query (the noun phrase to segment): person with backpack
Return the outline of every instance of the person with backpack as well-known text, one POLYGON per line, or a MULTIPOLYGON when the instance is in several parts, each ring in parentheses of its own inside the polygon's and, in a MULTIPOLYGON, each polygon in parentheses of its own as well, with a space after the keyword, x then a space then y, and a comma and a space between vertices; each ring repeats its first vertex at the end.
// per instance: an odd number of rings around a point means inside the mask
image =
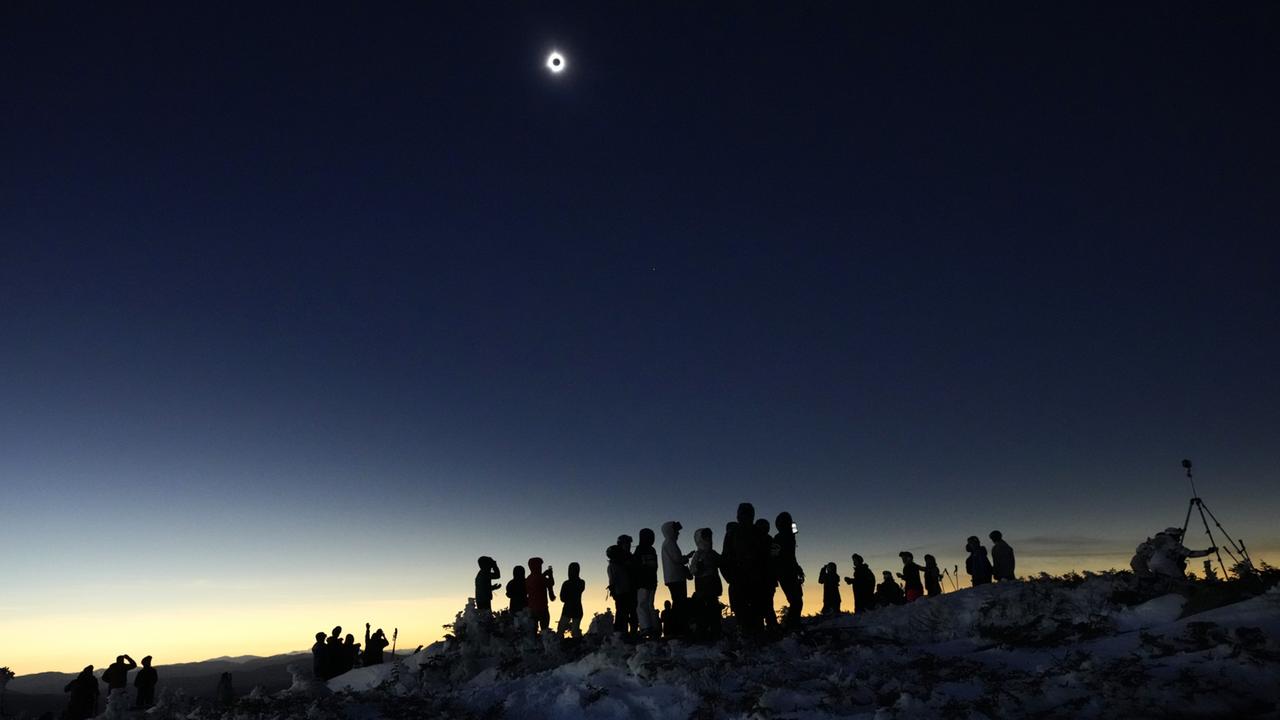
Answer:
POLYGON ((993 543, 991 550, 991 556, 993 572, 993 580, 998 581, 1012 581, 1016 579, 1015 572, 1015 556, 1012 547, 1004 540, 1001 531, 994 530, 988 535, 993 543))
POLYGON ((87 720, 97 715, 97 705, 101 692, 98 685, 98 680, 94 676, 94 666, 88 664, 77 677, 65 685, 63 693, 70 693, 67 706, 63 714, 64 720, 87 720))
POLYGON ((883 577, 882 581, 876 590, 876 604, 881 607, 893 605, 900 605, 905 604, 906 600, 901 588, 894 579, 890 571, 886 570, 882 572, 883 577))
POLYGON ((821 613, 825 615, 834 614, 840 614, 841 610, 840 578, 837 564, 829 561, 820 571, 818 582, 823 588, 823 605, 821 613))
POLYGON ((971 576, 971 583, 974 587, 992 582, 992 567, 987 555, 987 550, 981 544, 977 536, 970 536, 967 541, 965 549, 969 553, 965 563, 966 572, 971 576))
POLYGON ((855 603, 853 611, 855 614, 873 609, 876 605, 876 581, 874 573, 864 561, 861 555, 854 553, 851 557, 854 567, 854 577, 844 577, 845 582, 851 585, 855 603))
POLYGON ((939 595, 943 593, 941 582, 941 571, 934 556, 927 553, 924 557, 925 563, 923 571, 924 575, 924 585, 927 596, 931 597, 939 595))
POLYGON ((924 595, 924 590, 921 573, 923 569, 918 564, 914 563, 913 554, 904 550, 898 554, 903 563, 903 571, 897 576, 904 581, 904 593, 906 602, 913 602, 924 595))
POLYGON ((560 599, 562 603, 562 613, 557 624, 557 634, 562 638, 567 631, 571 638, 577 639, 581 637, 581 624, 584 614, 582 599, 585 589, 585 583, 580 576, 580 564, 572 561, 568 566, 568 578, 561 584, 560 599))

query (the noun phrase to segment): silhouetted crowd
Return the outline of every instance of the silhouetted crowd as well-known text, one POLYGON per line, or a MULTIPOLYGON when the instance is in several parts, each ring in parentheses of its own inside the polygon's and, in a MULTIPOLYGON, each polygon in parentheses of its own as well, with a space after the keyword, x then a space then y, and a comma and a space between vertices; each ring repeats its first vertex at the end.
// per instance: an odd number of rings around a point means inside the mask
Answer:
MULTIPOLYGON (((64 692, 70 694, 67 708, 62 715, 66 720, 85 720, 98 714, 98 702, 102 693, 98 685, 99 681, 94 674, 94 666, 88 665, 78 675, 64 687, 64 692)), ((140 669, 134 679, 135 697, 134 708, 139 709, 151 708, 155 701, 155 691, 158 680, 157 670, 152 666, 152 656, 142 658, 140 669)), ((102 673, 101 682, 107 686, 107 694, 117 691, 127 691, 128 672, 140 667, 128 654, 118 656, 102 673)))
MULTIPOLYGON (((678 638, 712 641, 720 636, 726 586, 729 608, 742 635, 749 637, 772 636, 798 628, 804 608, 804 571, 796 559, 797 526, 789 512, 780 512, 772 523, 757 517, 752 503, 741 503, 735 520, 727 523, 720 551, 715 550, 711 528, 698 528, 693 535, 695 550, 685 553, 679 544, 682 524, 671 520, 661 526, 663 541, 659 550, 653 529, 640 529, 637 541, 625 533, 606 549, 608 593, 613 602, 613 627, 616 632, 637 639, 678 638), (660 614, 655 607, 659 572, 670 597, 660 614), (784 597, 786 610, 780 622, 775 607, 779 589, 784 597)), ((942 579, 947 573, 932 555, 924 555, 924 566, 915 563, 912 552, 899 552, 903 568, 896 576, 886 569, 877 585, 876 575, 859 554, 852 554, 853 576, 842 578, 834 561, 821 568, 818 581, 823 588, 822 614, 841 613, 841 581, 852 587, 855 612, 907 603, 943 593, 942 579)), ((527 613, 541 634, 551 631, 549 603, 556 600, 554 573, 540 557, 532 557, 525 566, 515 566, 505 589, 510 614, 527 613)), ((991 532, 991 556, 976 536, 967 539, 965 568, 973 586, 1015 579, 1014 551, 998 531, 991 532)), ((554 634, 580 638, 583 613, 581 598, 585 589, 578 562, 568 565, 569 578, 560 586, 561 614, 554 634)), ((475 608, 492 613, 493 592, 504 589, 496 560, 482 555, 475 581, 475 608)))
POLYGON ((384 663, 384 652, 391 644, 382 628, 371 633, 371 624, 366 623, 364 644, 356 643, 354 635, 348 633, 343 637, 341 626, 336 626, 329 635, 322 631, 316 633, 315 642, 311 649, 313 657, 313 673, 316 678, 327 680, 347 672, 356 667, 367 667, 384 663))

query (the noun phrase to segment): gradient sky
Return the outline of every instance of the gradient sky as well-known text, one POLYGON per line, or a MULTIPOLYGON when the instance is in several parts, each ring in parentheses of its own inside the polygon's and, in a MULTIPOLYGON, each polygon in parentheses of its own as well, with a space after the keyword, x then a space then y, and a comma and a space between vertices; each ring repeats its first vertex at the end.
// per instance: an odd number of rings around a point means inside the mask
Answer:
POLYGON ((917 5, 850 3, 711 4, 382 4, 364 7, 17 2, 0 6, 0 639, 0 663, 23 673, 105 663, 121 651, 165 662, 306 648, 317 629, 400 626, 402 647, 431 642, 470 593, 477 554, 496 556, 504 573, 536 552, 558 569, 582 562, 589 610, 604 606, 604 550, 616 535, 673 519, 720 534, 741 500, 796 516, 805 569, 861 552, 880 570, 907 548, 959 564, 965 537, 1001 528, 1019 551, 1021 572, 1121 566, 1143 537, 1182 520, 1189 492, 1177 461, 1195 458, 1205 500, 1260 555, 1279 552, 1280 378, 1280 133, 1276 3, 917 5), (569 72, 552 78, 541 65, 553 47, 568 56, 569 72))

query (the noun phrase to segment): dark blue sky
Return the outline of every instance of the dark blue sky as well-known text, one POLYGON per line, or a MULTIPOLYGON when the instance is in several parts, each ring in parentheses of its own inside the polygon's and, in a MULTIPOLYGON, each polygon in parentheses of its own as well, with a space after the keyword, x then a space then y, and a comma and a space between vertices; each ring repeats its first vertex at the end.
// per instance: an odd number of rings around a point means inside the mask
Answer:
POLYGON ((796 514, 812 568, 856 550, 888 559, 904 546, 939 547, 958 557, 965 536, 997 527, 1043 541, 1045 559, 1086 547, 1119 555, 1152 531, 1180 522, 1186 499, 1177 460, 1195 456, 1219 514, 1276 548, 1280 316, 1280 102, 1275 91, 1280 13, 1274 3, 870 6, 865 4, 491 4, 445 8, 416 3, 370 7, 51 4, 15 1, 0 9, 0 477, 0 539, 23 548, 26 600, 57 591, 56 567, 124 522, 167 538, 148 560, 269 574, 313 562, 315 547, 342 553, 352 572, 393 576, 409 562, 441 563, 436 581, 465 594, 473 555, 488 551, 509 566, 551 535, 597 576, 610 538, 673 518, 721 530, 740 499, 796 514), (384 567, 368 558, 398 532, 414 536, 384 567), (570 70, 553 78, 540 64, 552 47, 567 55, 570 70), (348 526, 356 539, 336 549, 321 535, 348 526))

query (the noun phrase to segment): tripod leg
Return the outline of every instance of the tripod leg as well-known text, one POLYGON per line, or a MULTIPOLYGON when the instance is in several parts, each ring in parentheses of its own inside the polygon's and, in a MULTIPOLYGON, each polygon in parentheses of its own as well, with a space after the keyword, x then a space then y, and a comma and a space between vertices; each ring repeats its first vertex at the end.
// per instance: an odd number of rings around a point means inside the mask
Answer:
POLYGON ((1223 560, 1221 551, 1211 532, 1207 518, 1205 516, 1205 510, 1202 503, 1198 502, 1196 504, 1198 508, 1206 534, 1210 540, 1211 546, 1215 548, 1216 555, 1223 572, 1223 580, 1226 581, 1230 579, 1229 569, 1223 560))
POLYGON ((1251 568, 1253 567, 1250 557, 1244 547, 1243 542, 1238 542, 1232 538, 1219 521, 1211 510, 1201 502, 1200 504, 1202 508, 1214 522, 1214 524, 1228 542, 1229 546, 1241 555, 1239 559, 1230 549, 1227 553, 1233 558, 1233 562, 1243 562, 1251 568))

